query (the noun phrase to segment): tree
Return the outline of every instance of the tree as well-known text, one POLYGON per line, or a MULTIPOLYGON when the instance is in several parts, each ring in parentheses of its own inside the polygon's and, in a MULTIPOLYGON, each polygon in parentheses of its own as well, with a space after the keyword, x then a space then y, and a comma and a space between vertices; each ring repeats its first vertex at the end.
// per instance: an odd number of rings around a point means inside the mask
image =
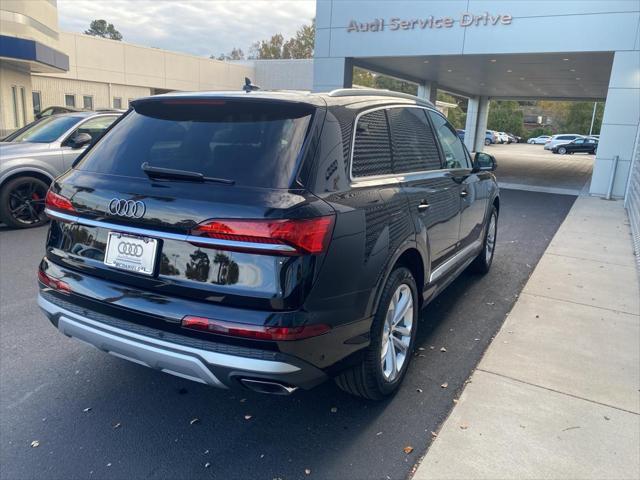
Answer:
POLYGON ((220 60, 245 60, 245 55, 242 49, 234 47, 229 53, 225 54, 221 54, 217 57, 211 54, 210 58, 220 60))
POLYGON ((467 101, 441 91, 437 91, 437 100, 444 102, 457 104, 457 108, 449 108, 447 114, 447 118, 456 129, 464 129, 466 124, 466 115, 467 101))
POLYGON ((315 35, 315 19, 311 24, 302 26, 294 36, 285 41, 283 34, 275 34, 269 39, 256 42, 252 45, 250 58, 261 59, 306 59, 313 58, 315 35))
POLYGON ((518 136, 522 136, 524 131, 523 122, 524 116, 517 101, 499 101, 491 100, 489 108, 489 112, 487 125, 488 129, 504 132, 508 132, 518 136))
POLYGON ((101 19, 91 21, 89 29, 84 32, 85 34, 114 40, 121 41, 123 38, 120 32, 115 29, 114 25, 102 19, 101 19))

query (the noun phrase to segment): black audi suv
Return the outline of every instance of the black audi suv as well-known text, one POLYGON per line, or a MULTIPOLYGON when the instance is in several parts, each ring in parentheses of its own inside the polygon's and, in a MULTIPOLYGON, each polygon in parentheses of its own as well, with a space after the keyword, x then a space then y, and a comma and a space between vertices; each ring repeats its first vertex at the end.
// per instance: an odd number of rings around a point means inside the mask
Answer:
POLYGON ((485 273, 492 265, 500 206, 492 156, 481 153, 471 156, 453 128, 432 104, 412 96, 381 91, 344 89, 322 94, 293 92, 175 93, 140 99, 51 186, 46 198, 46 212, 52 220, 39 272, 39 305, 59 331, 116 356, 172 374, 221 388, 243 387, 264 393, 289 394, 298 388, 309 389, 331 377, 348 393, 378 400, 398 389, 412 357, 420 310, 466 268, 485 273))

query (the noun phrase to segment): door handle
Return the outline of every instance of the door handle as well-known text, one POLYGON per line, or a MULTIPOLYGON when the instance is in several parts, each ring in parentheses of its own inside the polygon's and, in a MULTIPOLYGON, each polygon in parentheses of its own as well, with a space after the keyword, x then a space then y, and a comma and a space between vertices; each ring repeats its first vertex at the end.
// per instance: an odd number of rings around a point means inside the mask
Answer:
POLYGON ((423 200, 418 206, 418 211, 422 212, 427 210, 430 206, 430 204, 425 200, 423 200))
POLYGON ((460 192, 460 196, 462 197, 466 197, 468 194, 469 193, 465 190, 463 190, 460 192))

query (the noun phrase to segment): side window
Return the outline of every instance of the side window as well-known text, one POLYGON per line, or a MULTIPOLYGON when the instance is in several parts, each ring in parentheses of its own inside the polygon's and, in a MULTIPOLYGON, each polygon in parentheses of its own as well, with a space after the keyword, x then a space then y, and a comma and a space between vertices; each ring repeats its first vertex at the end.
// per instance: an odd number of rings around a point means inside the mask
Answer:
POLYGON ((95 142, 112 123, 116 120, 117 116, 101 116, 89 120, 82 124, 76 131, 72 133, 72 136, 79 133, 87 133, 92 137, 92 141, 95 142))
POLYGON ((387 112, 391 134, 393 154, 393 170, 396 174, 428 170, 434 170, 442 168, 438 149, 432 129, 427 119, 425 110, 420 108, 390 108, 387 112))
POLYGON ((575 140, 576 145, 577 144, 581 144, 585 143, 585 140, 583 139, 579 139, 575 140))
POLYGON ((453 128, 443 116, 429 110, 429 114, 431 118, 445 157, 445 168, 449 169, 466 168, 470 168, 471 166, 465 152, 464 146, 453 128))
POLYGON ((358 120, 356 128, 352 166, 352 178, 392 174, 391 155, 390 141, 389 136, 385 111, 383 110, 378 110, 362 115, 358 120))

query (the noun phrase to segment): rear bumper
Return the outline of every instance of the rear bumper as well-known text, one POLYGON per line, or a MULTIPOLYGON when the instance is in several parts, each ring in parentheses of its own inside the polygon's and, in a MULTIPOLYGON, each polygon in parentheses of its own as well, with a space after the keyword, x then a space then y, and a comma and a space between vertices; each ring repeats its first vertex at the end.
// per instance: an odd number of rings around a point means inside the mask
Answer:
POLYGON ((269 360, 261 358, 223 353, 167 341, 117 327, 90 317, 86 311, 84 315, 53 302, 39 294, 38 304, 49 319, 63 335, 83 341, 115 356, 158 370, 190 380, 221 388, 238 387, 243 379, 277 382, 288 388, 293 387, 310 388, 325 380, 327 376, 323 371, 294 357, 289 358, 279 353, 280 360, 269 360))

